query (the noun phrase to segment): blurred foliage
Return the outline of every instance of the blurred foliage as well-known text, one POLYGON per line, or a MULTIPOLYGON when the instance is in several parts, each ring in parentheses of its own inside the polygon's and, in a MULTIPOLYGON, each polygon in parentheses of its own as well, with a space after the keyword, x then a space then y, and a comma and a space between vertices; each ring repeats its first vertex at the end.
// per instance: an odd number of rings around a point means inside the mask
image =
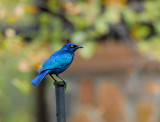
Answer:
MULTIPOLYGON (((160 45, 159 37, 160 31, 160 21, 159 23, 160 15, 159 13, 160 9, 160 0, 146 0, 141 7, 142 11, 137 11, 132 7, 132 3, 128 3, 127 0, 85 0, 87 1, 80 0, 72 2, 70 1, 42 0, 38 1, 26 0, 0 0, 0 23, 1 27, 0 40, 0 67, 1 65, 0 74, 0 99, 1 103, 0 108, 0 121, 11 122, 19 121, 28 122, 31 114, 27 113, 21 113, 21 109, 28 108, 25 106, 17 105, 16 101, 17 97, 12 94, 14 93, 8 93, 7 89, 11 87, 19 97, 27 98, 31 97, 27 94, 31 91, 30 81, 32 80, 31 76, 33 72, 41 67, 41 63, 52 53, 63 45, 68 38, 72 42, 80 44, 85 47, 80 53, 85 59, 91 58, 97 46, 97 39, 102 36, 110 33, 110 24, 116 24, 124 21, 130 33, 131 37, 137 44, 141 52, 146 53, 152 53, 154 57, 160 60, 159 44, 160 45), (18 106, 17 112, 10 112, 12 106, 18 106), (21 90, 23 94, 19 93, 16 89, 21 90), (4 115, 5 112, 9 113, 4 115)), ((32 101, 27 100, 22 102, 27 104, 32 101)))

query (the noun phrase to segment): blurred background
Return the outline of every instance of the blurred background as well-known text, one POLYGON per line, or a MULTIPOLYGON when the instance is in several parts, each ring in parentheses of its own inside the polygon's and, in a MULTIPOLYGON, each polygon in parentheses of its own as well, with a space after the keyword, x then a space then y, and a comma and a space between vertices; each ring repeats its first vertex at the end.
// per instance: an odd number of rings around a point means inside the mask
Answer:
POLYGON ((68 70, 61 75, 68 83, 66 94, 66 104, 67 122, 160 122, 160 115, 159 117, 160 107, 159 105, 160 101, 160 48, 160 0, 11 0, 1 0, 0 3, 0 122, 56 122, 55 90, 53 85, 53 81, 48 75, 38 87, 31 86, 31 80, 37 75, 37 71, 45 60, 55 51, 61 48, 65 43, 72 42, 86 47, 77 51, 75 59, 73 63, 68 70))

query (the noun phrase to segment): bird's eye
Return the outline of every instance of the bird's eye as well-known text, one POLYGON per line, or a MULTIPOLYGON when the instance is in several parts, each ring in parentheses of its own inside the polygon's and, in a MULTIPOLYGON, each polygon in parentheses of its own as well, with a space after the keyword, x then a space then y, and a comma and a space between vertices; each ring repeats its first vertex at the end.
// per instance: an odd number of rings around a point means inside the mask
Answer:
POLYGON ((72 48, 76 46, 72 45, 70 47, 72 48))

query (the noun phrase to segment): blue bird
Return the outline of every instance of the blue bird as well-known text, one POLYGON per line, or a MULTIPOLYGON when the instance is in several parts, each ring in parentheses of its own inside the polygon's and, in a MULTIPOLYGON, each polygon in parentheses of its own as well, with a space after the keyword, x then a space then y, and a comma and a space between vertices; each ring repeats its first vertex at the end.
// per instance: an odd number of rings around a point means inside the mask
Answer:
POLYGON ((81 46, 79 46, 73 43, 69 43, 65 45, 61 48, 61 49, 52 54, 49 59, 48 59, 43 63, 42 68, 38 71, 39 73, 35 79, 33 79, 31 84, 35 86, 37 86, 48 73, 56 82, 56 79, 51 75, 54 74, 59 78, 66 83, 59 75, 61 73, 65 71, 71 64, 73 60, 75 55, 75 51, 80 48, 84 48, 81 46))

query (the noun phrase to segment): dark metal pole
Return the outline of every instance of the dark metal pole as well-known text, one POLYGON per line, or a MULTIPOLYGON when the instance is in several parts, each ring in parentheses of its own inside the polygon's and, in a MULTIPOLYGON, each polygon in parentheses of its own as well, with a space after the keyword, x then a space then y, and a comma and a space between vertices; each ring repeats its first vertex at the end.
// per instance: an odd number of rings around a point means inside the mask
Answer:
POLYGON ((57 122, 66 122, 66 118, 65 107, 65 83, 63 81, 59 81, 54 83, 55 87, 56 97, 56 109, 57 115, 56 113, 57 117, 57 122))

